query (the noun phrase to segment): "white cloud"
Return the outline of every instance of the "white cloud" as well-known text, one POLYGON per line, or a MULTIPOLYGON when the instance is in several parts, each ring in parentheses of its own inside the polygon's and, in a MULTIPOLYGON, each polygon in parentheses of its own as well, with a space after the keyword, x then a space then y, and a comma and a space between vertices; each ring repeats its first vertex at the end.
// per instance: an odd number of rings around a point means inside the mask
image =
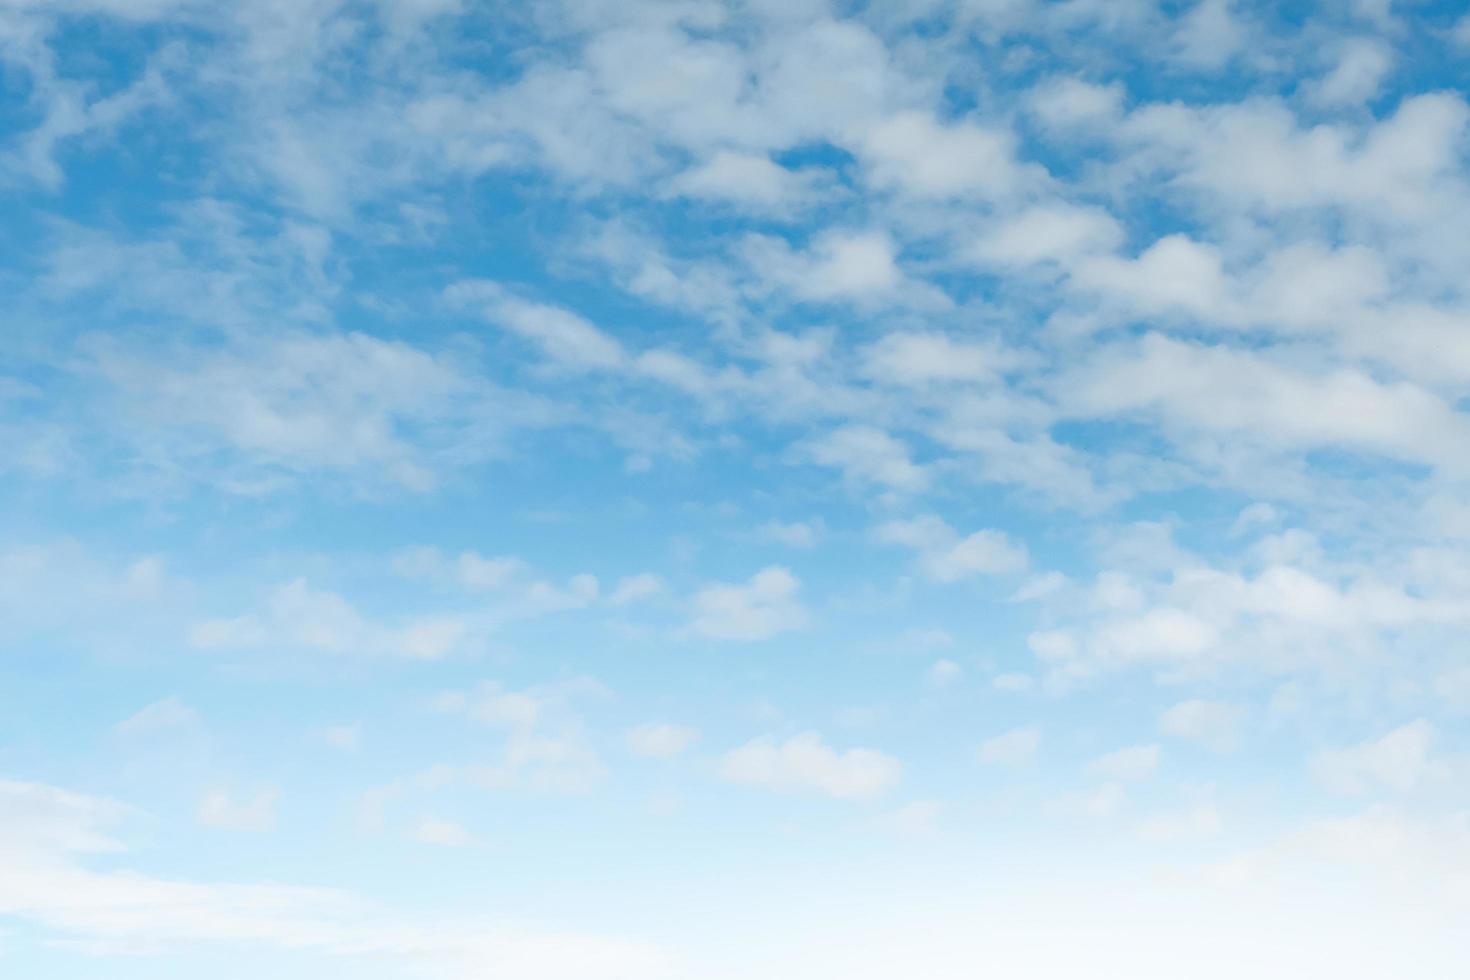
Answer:
POLYGON ((442 818, 425 815, 415 825, 412 832, 412 838, 417 842, 430 845, 450 847, 464 847, 477 843, 476 837, 458 823, 442 818))
POLYGON ((823 524, 819 519, 813 521, 784 523, 777 521, 771 521, 762 525, 760 529, 761 536, 792 548, 800 548, 804 549, 814 547, 823 533, 823 524))
POLYGON ((891 235, 881 231, 833 231, 818 234, 804 253, 794 252, 783 240, 754 236, 745 241, 746 260, 762 278, 789 291, 799 299, 817 302, 875 301, 892 295, 904 285, 905 277, 897 263, 897 247, 891 235))
POLYGON ((1329 107, 1358 105, 1375 97, 1394 65, 1395 57, 1393 49, 1381 41, 1370 38, 1354 38, 1343 43, 1336 54, 1337 62, 1328 74, 1307 88, 1307 98, 1317 105, 1329 107))
MULTIPOLYGON (((59 191, 66 183, 66 170, 57 159, 66 144, 88 138, 98 139, 115 135, 116 131, 143 112, 169 104, 173 95, 170 77, 179 66, 169 51, 149 54, 143 72, 132 82, 105 95, 92 96, 91 87, 58 76, 49 58, 28 59, 15 57, 17 51, 8 52, 12 70, 23 66, 30 71, 31 103, 42 112, 39 123, 11 142, 15 148, 0 154, 0 177, 33 181, 49 192, 59 191)), ((17 19, 14 26, 23 37, 26 21, 17 19)), ((32 30, 44 30, 37 25, 32 30)))
POLYGON ((1089 766, 1089 771, 1094 775, 1113 780, 1136 781, 1146 779, 1154 773, 1160 760, 1161 748, 1155 744, 1124 747, 1105 754, 1092 762, 1089 766))
POLYGON ((1029 566, 1029 558, 1023 545, 1015 543, 1002 531, 990 529, 978 531, 963 537, 934 514, 908 520, 890 522, 876 528, 874 533, 880 541, 915 549, 919 554, 919 566, 926 576, 938 582, 953 582, 978 575, 1006 575, 1023 571, 1029 566))
POLYGON ((444 691, 434 702, 443 713, 460 715, 503 732, 503 739, 491 761, 463 766, 442 766, 430 771, 429 781, 437 784, 466 783, 495 791, 522 790, 554 794, 586 794, 605 779, 607 772, 593 741, 588 736, 574 704, 581 700, 607 697, 608 691, 595 680, 584 676, 517 690, 507 688, 495 681, 486 681, 467 691, 444 691))
POLYGON ((1042 630, 1031 633, 1027 638, 1027 646, 1042 662, 1055 663, 1069 661, 1078 655, 1079 647, 1076 637, 1070 632, 1063 630, 1042 630))
POLYGON ((1079 263, 1073 274, 1075 284, 1125 301, 1132 307, 1146 314, 1189 314, 1212 319, 1219 317, 1228 304, 1227 283, 1218 249, 1178 234, 1159 239, 1133 259, 1100 254, 1079 263))
POLYGON ((103 830, 128 812, 121 804, 40 784, 0 781, 0 856, 6 871, 0 878, 0 912, 87 945, 95 953, 110 957, 146 948, 159 954, 199 949, 202 944, 291 952, 297 956, 327 957, 320 969, 335 969, 330 960, 372 956, 401 960, 436 976, 459 978, 508 972, 532 980, 677 976, 669 951, 647 944, 549 929, 531 924, 516 926, 472 913, 447 923, 443 917, 422 918, 376 904, 350 892, 333 889, 191 881, 153 876, 126 867, 113 871, 92 871, 81 861, 90 852, 122 850, 103 830))
POLYGON ((1080 133, 1098 133, 1121 118, 1127 96, 1120 83, 1101 85, 1070 77, 1056 77, 1043 82, 1030 92, 1027 101, 1028 107, 1043 125, 1059 136, 1074 137, 1080 133))
POLYGON ((1016 672, 1008 672, 994 676, 990 684, 997 690, 1013 693, 1031 691, 1035 685, 1035 678, 1028 674, 1016 672))
POLYGON ((187 591, 188 583, 164 578, 161 561, 155 557, 135 559, 96 554, 74 540, 62 539, 36 544, 19 544, 0 550, 0 639, 13 641, 35 630, 67 630, 99 649, 110 648, 107 644, 152 642, 161 617, 171 622, 179 596, 187 591))
POLYGON ((1041 743, 1041 731, 1035 727, 1024 727, 1011 730, 983 741, 977 749, 977 757, 980 762, 991 765, 1010 766, 1018 766, 1030 763, 1041 743))
POLYGON ((345 598, 333 592, 313 590, 304 579, 296 579, 276 589, 268 598, 262 611, 228 619, 202 621, 189 630, 189 643, 203 649, 307 649, 330 653, 399 656, 414 659, 438 659, 460 648, 470 632, 467 620, 449 617, 415 618, 394 626, 367 619, 345 598))
POLYGON ((200 720, 198 712, 187 705, 177 697, 170 697, 149 704, 115 726, 117 732, 130 735, 197 725, 200 720))
POLYGON ((1279 212, 1303 208, 1339 208, 1398 220, 1425 219, 1444 203, 1444 178, 1459 171, 1458 145, 1470 114, 1462 97, 1447 93, 1428 93, 1404 98, 1393 115, 1361 131, 1342 125, 1301 126, 1287 105, 1270 99, 1192 108, 1179 103, 1150 105, 1133 111, 1115 132, 1128 144, 1149 148, 1152 162, 1162 165, 1180 186, 1211 197, 1211 208, 1227 205, 1250 211, 1279 212))
POLYGON ((1258 502, 1247 506, 1239 513, 1231 529, 1232 535, 1241 535, 1257 527, 1274 525, 1280 521, 1280 514, 1274 506, 1265 502, 1258 502))
POLYGON ((1005 371, 1016 365, 1016 358, 994 345, 964 343, 941 334, 891 333, 863 350, 865 374, 888 384, 923 388, 933 383, 995 381, 1005 371))
POLYGON ((1312 759, 1312 769, 1319 781, 1330 791, 1346 795, 1355 795, 1382 789, 1405 793, 1432 779, 1439 777, 1445 773, 1444 765, 1430 756, 1436 731, 1428 720, 1417 719, 1389 732, 1377 740, 1371 740, 1349 748, 1323 751, 1312 759))
POLYGON ((538 346, 550 361, 572 370, 615 369, 626 365, 627 355, 620 343, 578 314, 559 306, 526 300, 512 294, 500 284, 483 280, 467 280, 450 285, 445 294, 454 303, 477 306, 488 320, 538 346))
POLYGON ((1079 807, 1081 812, 1095 819, 1105 819, 1113 817, 1119 813, 1127 803, 1127 793, 1123 786, 1116 782, 1107 782, 1075 799, 1075 804, 1079 807))
POLYGON ((826 745, 815 731, 793 736, 782 742, 772 736, 761 736, 725 754, 720 761, 720 774, 728 781, 764 786, 779 790, 809 790, 840 799, 868 799, 883 795, 899 781, 902 767, 897 759, 876 750, 859 748, 838 751, 826 745))
POLYGON ((1022 164, 1017 158, 1015 136, 1006 130, 962 122, 945 126, 924 112, 908 111, 887 118, 870 129, 861 142, 861 154, 869 169, 869 180, 874 186, 921 198, 942 198, 972 195, 990 200, 1007 199, 1042 183, 1044 172, 1035 164, 1022 164))
POLYGON ((1009 601, 1016 603, 1037 601, 1053 595, 1070 585, 1070 581, 1066 575, 1057 571, 1049 571, 1032 577, 1026 581, 1009 597, 1009 601))
POLYGON ((665 584, 660 577, 652 573, 639 573, 619 580, 606 600, 610 605, 617 606, 629 605, 644 601, 659 595, 665 590, 665 584))
POLYGON ((1197 699, 1190 699, 1174 704, 1159 717, 1160 731, 1170 735, 1203 743, 1217 751, 1226 751, 1235 745, 1239 727, 1245 716, 1244 708, 1226 702, 1197 699))
POLYGON ((1240 52, 1248 37, 1248 33, 1233 10, 1235 0, 1200 0, 1180 21, 1174 37, 1175 55, 1182 62, 1204 68, 1220 68, 1240 52))
POLYGON ((357 751, 361 747, 362 741, 362 729, 359 724, 330 726, 323 730, 322 736, 327 743, 333 747, 342 751, 349 752, 357 751))
POLYGON ((206 827, 243 832, 261 833, 274 828, 276 819, 276 807, 280 794, 277 789, 263 789, 249 799, 237 800, 224 791, 211 791, 201 799, 197 812, 198 821, 206 827))
POLYGON ((54 854, 85 854, 122 850, 122 845, 104 832, 105 828, 117 822, 129 813, 128 808, 116 802, 72 792, 41 783, 0 780, 0 858, 14 865, 33 856, 44 859, 54 854))
MULTIPOLYGON (((433 547, 410 547, 399 551, 392 560, 392 570, 401 576, 455 586, 473 593, 491 593, 497 601, 487 609, 494 620, 527 618, 565 611, 585 609, 602 602, 612 606, 624 606, 652 598, 663 589, 662 580, 650 573, 641 573, 621 578, 611 592, 604 595, 598 578, 588 573, 573 574, 561 584, 534 577, 530 563, 513 556, 484 556, 473 550, 449 558, 433 547)), ((473 616, 463 616, 424 621, 428 624, 444 623, 446 638, 454 623, 469 631, 473 616)), ((427 631, 426 640, 435 635, 427 631)))
POLYGON ((1168 607, 1153 608, 1138 616, 1119 619, 1103 626, 1092 638, 1094 654, 1126 664, 1141 660, 1186 660, 1202 655, 1218 642, 1218 631, 1208 622, 1189 611, 1168 607))
POLYGON ((812 460, 821 465, 841 469, 847 477, 901 492, 913 492, 924 489, 929 481, 929 475, 924 466, 913 461, 906 444, 883 430, 867 425, 847 425, 809 441, 808 451, 812 460))
POLYGON ((1138 832, 1145 840, 1162 843, 1186 842, 1197 841, 1214 837, 1223 830, 1223 820, 1217 808, 1212 803, 1202 802, 1180 810, 1155 814, 1143 820, 1138 827, 1138 832))
POLYGON ((450 691, 440 695, 436 703, 440 710, 450 713, 463 713, 484 724, 516 730, 532 730, 541 722, 548 712, 562 703, 564 692, 551 689, 506 690, 499 682, 485 681, 469 692, 450 691))
POLYGON ((596 749, 575 725, 550 733, 512 729, 495 760, 489 763, 463 767, 454 775, 466 782, 487 789, 501 791, 522 789, 534 792, 561 795, 586 795, 606 780, 607 771, 596 749))
POLYGON ((936 832, 938 822, 944 811, 944 805, 934 800, 915 800, 877 818, 879 825, 895 833, 906 836, 919 837, 930 835, 936 832))
POLYGON ((783 566, 771 565, 756 573, 744 585, 718 584, 705 587, 693 596, 694 615, 690 625, 694 632, 714 639, 751 641, 760 640, 804 626, 807 616, 796 595, 800 587, 799 580, 783 566))
POLYGON ((1470 713, 1470 666, 1460 666, 1447 669, 1439 673, 1434 679, 1432 686, 1435 695, 1455 710, 1470 713))
POLYGON ((1470 47, 1470 13, 1458 20, 1451 30, 1451 37, 1454 43, 1461 47, 1470 47))
POLYGON ((163 473, 212 479, 227 490, 259 493, 296 474, 336 472, 363 479, 385 477, 392 483, 420 491, 434 486, 437 465, 475 458, 489 443, 488 437, 518 413, 502 402, 491 419, 491 405, 501 397, 492 387, 478 384, 450 358, 435 356, 407 344, 351 333, 316 335, 299 333, 259 337, 220 348, 145 350, 128 347, 118 338, 91 337, 84 343, 87 370, 110 387, 117 401, 109 420, 119 424, 118 438, 142 444, 144 458, 164 462, 163 473), (461 443, 470 434, 479 451, 461 443), (221 449, 227 454, 220 466, 213 465, 221 449))
POLYGON ((641 756, 656 758, 669 758, 679 755, 699 739, 698 731, 688 726, 673 724, 656 724, 650 723, 630 729, 625 736, 630 750, 641 756))
POLYGON ((831 177, 821 172, 791 171, 773 162, 767 156, 723 150, 678 176, 672 183, 670 189, 676 195, 735 204, 767 210, 793 207, 809 201, 821 192, 821 185, 831 177))
POLYGON ((963 676, 963 668, 956 662, 946 659, 940 659, 930 666, 925 673, 926 682, 932 687, 947 687, 959 681, 963 676))
POLYGON ((1470 422, 1429 390, 1404 382, 1385 383, 1358 369, 1297 369, 1261 353, 1187 343, 1150 333, 1139 344, 1101 350, 1090 367, 1058 382, 1073 410, 1089 416, 1150 413, 1182 437, 1195 432, 1231 434, 1283 449, 1335 447, 1368 452, 1459 472, 1467 467, 1461 447, 1470 435, 1470 422))
POLYGON ((1087 603, 1066 592, 1040 601, 1053 617, 1051 628, 1034 632, 1027 640, 1033 652, 1050 670, 1050 683, 1071 683, 1102 672, 1149 666, 1166 678, 1199 680, 1228 663, 1255 669, 1330 669, 1404 637, 1461 628, 1470 618, 1462 587, 1448 583, 1467 580, 1445 564, 1415 572, 1366 569, 1356 562, 1330 562, 1315 539, 1296 530, 1269 535, 1246 548, 1245 562, 1225 560, 1222 569, 1165 541, 1136 541, 1111 556, 1130 570, 1101 573, 1087 603))
POLYGON ((486 558, 472 551, 463 552, 457 559, 455 570, 460 581, 466 588, 481 589, 494 589, 503 587, 525 569, 525 563, 518 558, 510 557, 496 557, 486 558))
POLYGON ((1085 256, 1113 251, 1124 243, 1124 233, 1117 220, 1103 209, 1060 204, 1047 204, 1028 209, 987 230, 965 253, 970 258, 981 263, 1006 267, 1053 263, 1068 269, 1085 256))

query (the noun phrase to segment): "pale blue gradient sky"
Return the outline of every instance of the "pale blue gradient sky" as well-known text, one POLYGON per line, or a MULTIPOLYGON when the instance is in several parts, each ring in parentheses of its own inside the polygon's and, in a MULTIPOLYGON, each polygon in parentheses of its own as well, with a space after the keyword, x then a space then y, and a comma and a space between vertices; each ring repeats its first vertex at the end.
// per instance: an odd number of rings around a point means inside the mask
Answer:
POLYGON ((0 0, 0 973, 44 977, 634 978, 1388 977, 1463 978, 1470 891, 1470 236, 1470 17, 1455 3, 1022 0, 655 2, 0 0))

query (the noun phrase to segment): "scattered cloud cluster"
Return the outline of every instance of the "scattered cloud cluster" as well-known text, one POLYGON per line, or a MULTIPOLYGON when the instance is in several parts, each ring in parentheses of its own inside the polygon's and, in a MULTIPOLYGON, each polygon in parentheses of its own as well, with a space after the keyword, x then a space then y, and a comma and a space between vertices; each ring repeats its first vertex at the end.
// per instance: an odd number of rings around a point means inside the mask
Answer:
POLYGON ((968 0, 835 4, 827 0, 205 3, 192 0, 10 0, 0 4, 3 343, 0 347, 0 744, 0 970, 38 976, 123 955, 245 950, 316 973, 353 964, 439 978, 716 976, 728 965, 702 948, 681 959, 662 939, 736 922, 730 976, 1063 975, 1175 976, 1185 953, 1221 974, 1388 975, 1412 957, 1429 980, 1454 977, 1464 930, 1431 910, 1466 907, 1470 585, 1470 17, 1443 4, 968 0), (1008 903, 972 922, 977 893, 947 894, 955 855, 1008 834, 1056 875, 994 888, 1008 903), (343 889, 263 883, 328 878, 367 852, 386 894, 424 868, 449 898, 423 915, 343 889), (529 924, 450 907, 471 894, 529 924), (830 742, 829 722, 861 735, 861 748, 830 742), (603 937, 600 921, 661 941, 603 937))

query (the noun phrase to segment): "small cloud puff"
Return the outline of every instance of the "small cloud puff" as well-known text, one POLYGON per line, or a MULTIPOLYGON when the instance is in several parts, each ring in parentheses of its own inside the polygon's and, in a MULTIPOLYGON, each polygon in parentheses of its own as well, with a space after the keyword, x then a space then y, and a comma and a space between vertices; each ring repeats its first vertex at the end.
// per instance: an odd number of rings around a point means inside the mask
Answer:
POLYGON ((699 739, 699 733, 695 728, 674 724, 644 724, 629 730, 625 737, 630 750, 640 756, 655 758, 670 758, 678 755, 699 739))
POLYGON ((725 754, 720 763, 720 774, 728 781, 762 786, 778 790, 807 790, 840 799, 869 799, 883 795, 899 781, 902 769, 898 760, 877 750, 861 748, 839 751, 826 745, 816 732, 806 732, 781 741, 773 736, 761 736, 725 754))
POLYGON ((803 626, 808 616, 796 597, 801 582, 783 566, 771 565, 756 573, 744 584, 713 584, 702 589, 693 597, 694 615, 690 625, 695 633, 712 639, 744 641, 761 640, 803 626))
POLYGON ((1040 730, 1035 727, 1023 727, 1014 729, 988 739, 981 743, 977 750, 977 759, 984 764, 1002 766, 1019 766, 1030 762, 1039 747, 1042 736, 1040 730))

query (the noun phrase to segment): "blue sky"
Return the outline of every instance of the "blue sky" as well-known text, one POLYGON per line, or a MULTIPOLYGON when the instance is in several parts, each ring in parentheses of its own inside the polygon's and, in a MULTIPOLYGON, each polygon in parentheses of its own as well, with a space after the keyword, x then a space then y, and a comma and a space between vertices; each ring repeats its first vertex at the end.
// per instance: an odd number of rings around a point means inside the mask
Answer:
POLYGON ((1470 891, 1470 236, 1470 18, 1458 3, 1003 0, 475 3, 470 0, 0 0, 0 970, 24 977, 321 977, 576 980, 1312 976, 1462 978, 1470 891))

